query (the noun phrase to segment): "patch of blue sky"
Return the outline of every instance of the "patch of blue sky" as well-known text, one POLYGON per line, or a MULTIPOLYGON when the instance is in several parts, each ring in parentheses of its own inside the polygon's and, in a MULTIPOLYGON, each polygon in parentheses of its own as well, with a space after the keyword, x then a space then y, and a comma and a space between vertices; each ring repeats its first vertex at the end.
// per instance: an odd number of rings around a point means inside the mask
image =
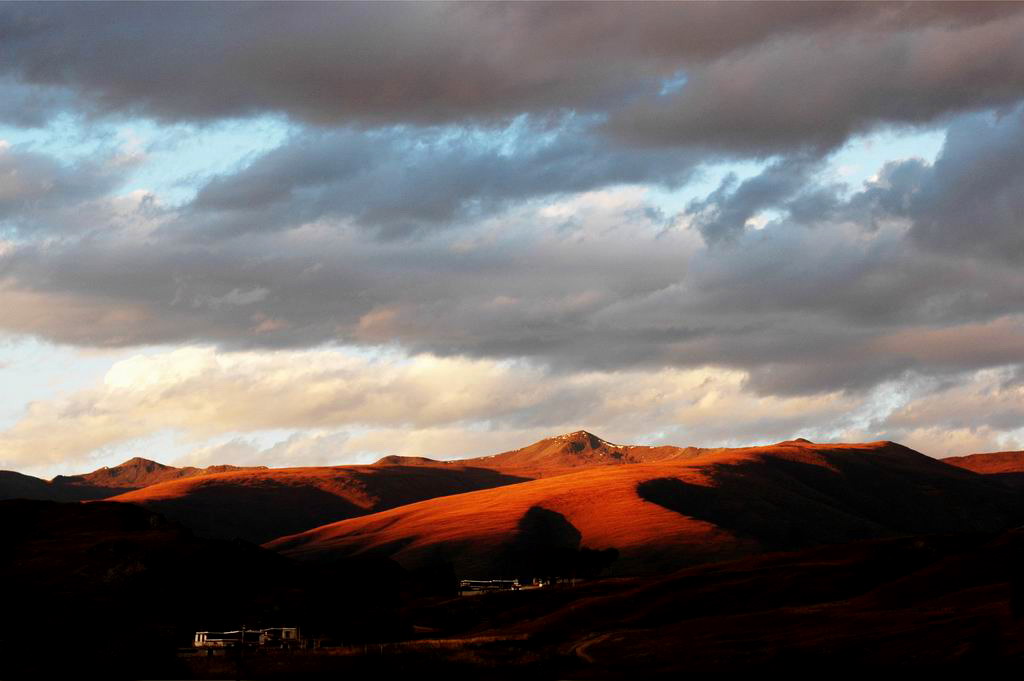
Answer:
POLYGON ((116 139, 114 131, 105 125, 85 125, 80 117, 65 113, 52 118, 45 127, 26 128, 0 124, 0 138, 12 145, 28 151, 48 154, 64 160, 70 160, 99 153, 116 139))
POLYGON ((858 191, 888 162, 915 158, 919 158, 931 163, 936 159, 945 141, 946 131, 945 126, 914 129, 886 129, 854 137, 829 158, 826 179, 846 184, 848 193, 858 191))
POLYGON ((662 97, 668 96, 678 92, 683 89, 687 81, 686 72, 681 70, 676 72, 671 76, 662 80, 658 95, 662 97))
POLYGON ((320 350, 336 352, 343 355, 361 360, 367 363, 390 366, 410 366, 416 363, 416 356, 410 354, 398 343, 384 343, 376 345, 330 344, 320 346, 320 350))
POLYGON ((567 136, 581 135, 594 128, 606 118, 600 115, 585 115, 572 112, 566 112, 556 118, 540 117, 528 114, 517 115, 503 125, 485 126, 474 125, 470 126, 452 125, 421 128, 410 126, 381 129, 378 134, 392 136, 396 131, 405 132, 409 137, 411 143, 428 145, 447 144, 464 148, 468 151, 491 152, 506 157, 547 147, 567 136))
POLYGON ((117 130, 118 137, 128 146, 139 145, 146 155, 146 160, 132 176, 126 188, 128 191, 143 190, 153 191, 166 203, 173 204, 182 203, 192 199, 198 187, 212 176, 236 170, 246 165, 259 155, 280 146, 292 132, 292 128, 285 120, 274 117, 262 117, 238 121, 229 121, 201 126, 194 125, 158 126, 145 120, 123 124, 117 130))
POLYGON ((119 191, 126 193, 141 190, 155 193, 164 204, 173 205, 190 201, 199 186, 211 176, 235 170, 249 162, 257 155, 278 147, 294 130, 283 118, 269 116, 199 125, 189 124, 161 125, 146 119, 123 119, 112 121, 89 121, 64 113, 42 128, 22 128, 0 125, 0 139, 20 148, 50 155, 67 162, 102 154, 120 153, 144 155, 143 159, 129 175, 119 191))

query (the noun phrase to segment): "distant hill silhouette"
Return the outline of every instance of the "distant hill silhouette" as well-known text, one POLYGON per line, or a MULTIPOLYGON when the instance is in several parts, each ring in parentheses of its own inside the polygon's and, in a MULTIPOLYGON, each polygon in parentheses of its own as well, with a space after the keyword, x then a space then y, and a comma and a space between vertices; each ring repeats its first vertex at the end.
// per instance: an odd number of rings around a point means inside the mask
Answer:
POLYGON ((0 500, 18 498, 59 501, 76 501, 104 499, 126 492, 162 482, 230 471, 255 470, 265 470, 267 467, 243 467, 219 465, 202 468, 191 467, 177 468, 136 456, 114 467, 103 467, 90 473, 66 476, 59 475, 49 481, 9 471, 0 471, 0 500))

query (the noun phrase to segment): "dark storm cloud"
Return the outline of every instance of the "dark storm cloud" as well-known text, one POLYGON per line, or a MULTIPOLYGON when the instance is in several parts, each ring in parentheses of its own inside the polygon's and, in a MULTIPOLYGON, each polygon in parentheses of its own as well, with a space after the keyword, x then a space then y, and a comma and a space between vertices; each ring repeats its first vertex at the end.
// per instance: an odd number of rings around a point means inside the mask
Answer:
MULTIPOLYGON (((215 177, 201 187, 188 215, 206 236, 280 230, 322 218, 349 218, 385 236, 404 235, 426 226, 483 218, 519 201, 628 183, 682 185, 705 157, 673 148, 649 150, 607 144, 593 134, 586 119, 571 118, 547 127, 535 121, 509 127, 496 137, 477 130, 389 128, 370 133, 351 130, 301 133, 236 172, 215 177)), ((843 219, 875 228, 879 220, 899 218, 913 221, 912 237, 923 247, 1007 259, 1024 259, 1024 232, 1019 228, 1024 210, 1024 125, 1020 109, 963 117, 951 124, 945 146, 934 167, 919 158, 886 163, 873 183, 850 199, 844 199, 845 186, 818 183, 815 176, 824 166, 815 154, 802 152, 777 157, 755 176, 741 182, 729 174, 715 191, 687 205, 686 216, 708 244, 733 242, 761 212, 786 214, 791 221, 808 226, 843 219)))
MULTIPOLYGON (((213 241, 96 239, 84 243, 21 245, 0 258, 0 276, 6 308, 2 328, 77 344, 118 346, 151 343, 210 341, 229 347, 308 347, 323 343, 396 344, 407 350, 493 358, 528 357, 564 371, 613 370, 641 367, 717 365, 749 371, 748 387, 760 394, 795 395, 843 389, 857 392, 909 374, 940 375, 1011 363, 1024 346, 1022 270, 1000 260, 979 268, 974 257, 923 247, 906 221, 879 208, 906 204, 885 195, 887 177, 904 177, 890 167, 871 188, 847 198, 808 179, 803 162, 779 160, 765 171, 775 188, 735 202, 774 206, 781 216, 761 230, 745 230, 725 247, 705 250, 685 230, 664 232, 663 219, 638 200, 616 209, 603 197, 552 212, 517 209, 505 214, 490 234, 472 223, 411 240, 379 242, 358 231, 329 228, 253 232, 213 241), (837 220, 808 226, 793 218, 792 208, 808 195, 831 205, 837 220), (784 168, 805 179, 806 192, 778 178, 784 168), (563 225, 563 214, 579 220, 563 225)), ((919 188, 933 167, 919 163, 898 185, 919 188)), ((985 146, 997 158, 1003 147, 985 146)), ((942 158, 957 145, 952 138, 942 158)))
POLYGON ((945 23, 904 31, 822 33, 771 42, 690 69, 685 88, 672 96, 639 99, 624 110, 615 112, 609 126, 619 137, 647 145, 692 145, 744 155, 764 156, 796 148, 809 148, 823 152, 838 147, 852 135, 883 125, 930 124, 959 111, 1011 104, 1020 100, 1024 89, 1024 17, 1012 16, 974 26, 951 26, 945 23))
POLYGON ((640 144, 688 144, 757 155, 797 146, 832 147, 849 134, 882 123, 922 123, 959 109, 993 105, 1017 98, 1022 88, 1019 4, 895 3, 668 3, 639 6, 619 3, 425 3, 203 4, 181 3, 10 3, 0 9, 0 73, 29 84, 65 87, 77 94, 79 113, 138 113, 167 121, 200 121, 273 112, 314 124, 431 124, 504 121, 523 113, 540 114, 566 111, 613 115, 613 130, 640 144), (663 83, 685 73, 687 83, 677 95, 661 96, 663 83))
POLYGON ((924 248, 954 254, 969 254, 988 260, 996 260, 1019 265, 1024 264, 1024 114, 1020 110, 1000 116, 986 115, 968 118, 950 127, 943 151, 932 167, 924 169, 911 166, 902 182, 891 182, 890 193, 879 202, 893 215, 904 216, 912 221, 911 237, 924 248))
POLYGON ((810 227, 831 221, 851 222, 873 231, 886 221, 901 220, 908 222, 912 241, 923 250, 1011 264, 1024 262, 1024 108, 962 116, 948 125, 945 142, 934 164, 916 157, 886 163, 862 190, 844 199, 845 186, 815 183, 812 173, 822 165, 805 155, 784 156, 770 163, 757 175, 739 184, 732 174, 704 198, 692 201, 686 212, 693 228, 698 230, 708 244, 734 240, 747 230, 747 222, 763 210, 784 214, 790 222, 810 227))
POLYGON ((27 330, 38 323, 42 335, 66 342, 102 345, 128 345, 151 342, 207 339, 235 346, 308 346, 334 340, 374 343, 396 341, 418 347, 449 345, 481 354, 500 348, 538 351, 545 346, 567 344, 589 311, 606 301, 669 284, 678 268, 678 252, 648 240, 636 244, 635 257, 648 261, 648 271, 614 274, 621 258, 598 245, 581 247, 568 243, 545 246, 524 238, 506 237, 489 247, 463 252, 444 239, 380 243, 326 234, 308 236, 269 234, 242 236, 210 246, 127 241, 95 240, 82 244, 23 246, 0 258, 0 281, 14 282, 19 291, 26 285, 42 298, 60 299, 52 311, 41 314, 39 300, 23 296, 25 307, 18 310, 10 288, 4 293, 9 309, 0 324, 11 330, 27 330), (111 313, 86 328, 59 310, 76 304, 110 309, 111 313), (518 302, 510 307, 500 297, 515 295, 518 302), (599 292, 597 301, 586 298, 587 291, 599 292), (140 314, 154 323, 140 323, 140 314))
MULTIPOLYGON (((152 199, 108 196, 121 177, 116 161, 70 163, 13 148, 0 152, 0 215, 18 228, 17 241, 0 241, 0 329, 78 345, 111 346, 210 341, 226 347, 308 347, 337 342, 479 357, 528 358, 564 371, 712 365, 745 370, 754 393, 791 395, 868 388, 915 373, 936 376, 1012 364, 1022 349, 1024 125, 1011 103, 1022 96, 1021 5, 759 4, 558 5, 536 4, 212 4, 3 5, 0 11, 0 70, 32 87, 68 87, 81 114, 140 113, 164 120, 201 121, 274 112, 323 127, 295 126, 292 138, 237 170, 206 179, 192 202, 180 208, 156 208, 152 199), (873 126, 940 121, 950 130, 938 161, 894 160, 854 194, 817 179, 824 151, 873 126), (728 180, 677 216, 666 216, 624 184, 678 186, 703 161, 723 154, 765 156, 765 169, 746 181, 728 180), (960 110, 999 105, 1003 115, 955 115, 960 110), (681 90, 660 95, 664 81, 686 78, 681 90)), ((35 124, 57 105, 41 101, 20 123, 35 124)))
POLYGON ((919 158, 886 163, 868 187, 853 196, 840 208, 831 207, 844 218, 876 229, 880 221, 903 220, 910 224, 909 236, 922 250, 1010 265, 1024 263, 1024 110, 1018 109, 963 117, 949 125, 945 144, 933 165, 919 158))
POLYGON ((693 155, 678 150, 648 151, 608 147, 590 133, 585 122, 572 120, 551 129, 529 124, 512 126, 501 139, 456 129, 413 130, 395 127, 371 133, 348 130, 303 133, 255 160, 238 172, 213 178, 200 188, 188 214, 208 233, 220 235, 252 231, 274 231, 323 218, 349 218, 386 236, 403 235, 424 226, 489 216, 513 202, 628 183, 655 183, 675 188, 684 183, 699 160, 693 155))

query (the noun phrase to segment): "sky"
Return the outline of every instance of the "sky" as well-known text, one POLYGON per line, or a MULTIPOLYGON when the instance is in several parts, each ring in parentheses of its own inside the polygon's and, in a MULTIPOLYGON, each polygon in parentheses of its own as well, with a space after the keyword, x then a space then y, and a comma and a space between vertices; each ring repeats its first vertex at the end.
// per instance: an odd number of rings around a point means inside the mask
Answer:
POLYGON ((803 437, 818 441, 895 440, 937 457, 1024 447, 1024 5, 991 3, 377 3, 153 3, 0 4, 0 467, 45 477, 80 472, 140 456, 175 465, 339 465, 399 454, 449 459, 494 453, 583 428, 616 443, 739 446, 803 437))

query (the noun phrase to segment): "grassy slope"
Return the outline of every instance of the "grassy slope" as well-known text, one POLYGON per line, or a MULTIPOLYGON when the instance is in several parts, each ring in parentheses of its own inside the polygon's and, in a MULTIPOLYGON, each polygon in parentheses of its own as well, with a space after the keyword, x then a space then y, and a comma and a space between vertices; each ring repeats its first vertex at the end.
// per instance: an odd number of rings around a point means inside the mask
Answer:
POLYGON ((942 463, 894 443, 883 442, 860 445, 818 445, 796 441, 768 447, 710 451, 691 459, 624 466, 599 466, 503 488, 426 501, 359 518, 334 523, 270 542, 267 546, 291 556, 309 558, 356 555, 388 555, 409 568, 449 559, 463 575, 500 574, 509 548, 527 529, 523 522, 531 508, 548 510, 552 525, 539 531, 542 541, 600 549, 614 547, 621 552, 614 571, 624 574, 649 573, 767 550, 786 550, 826 543, 926 532, 1004 529, 1020 519, 1016 495, 981 476, 942 463))

